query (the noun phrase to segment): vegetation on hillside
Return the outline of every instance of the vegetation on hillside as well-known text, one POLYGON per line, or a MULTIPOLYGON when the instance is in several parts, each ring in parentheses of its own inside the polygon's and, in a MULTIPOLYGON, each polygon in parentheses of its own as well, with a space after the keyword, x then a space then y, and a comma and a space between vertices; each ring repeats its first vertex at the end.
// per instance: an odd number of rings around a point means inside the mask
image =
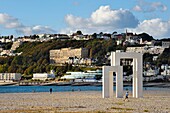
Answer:
POLYGON ((160 66, 162 64, 170 64, 170 47, 168 48, 166 48, 163 53, 159 56, 157 62, 156 60, 157 66, 160 66))
MULTIPOLYGON (((116 41, 113 39, 106 40, 100 39, 94 39, 92 40, 68 40, 64 41, 58 40, 53 40, 45 42, 25 42, 14 52, 22 52, 22 54, 18 56, 6 57, 0 57, 0 73, 6 72, 11 73, 21 73, 25 75, 32 75, 33 73, 37 73, 50 72, 51 68, 52 69, 56 72, 57 76, 60 76, 67 71, 81 71, 85 69, 86 68, 78 67, 74 67, 71 65, 67 64, 64 66, 60 66, 52 65, 50 64, 49 55, 49 50, 54 49, 68 48, 69 47, 78 48, 82 47, 87 48, 90 50, 89 57, 96 59, 98 59, 96 65, 101 66, 104 64, 108 64, 109 63, 106 56, 107 53, 113 51, 121 49, 125 50, 127 48, 125 47, 116 45, 116 41)), ((159 56, 158 60, 154 63, 158 65, 163 64, 170 64, 170 48, 167 49, 166 48, 162 55, 159 56)), ((144 61, 147 62, 153 62, 152 57, 154 56, 149 54, 144 54, 144 61)), ((11 47, 11 43, 9 43, 9 45, 5 48, 9 48, 10 45, 11 47)))
POLYGON ((82 70, 78 67, 73 67, 69 65, 63 66, 64 67, 60 66, 50 65, 49 56, 49 50, 54 49, 58 49, 70 47, 76 48, 83 47, 87 48, 92 50, 92 58, 97 58, 98 60, 98 65, 102 65, 102 63, 106 60, 104 60, 106 53, 112 51, 116 50, 116 48, 115 41, 111 39, 109 40, 104 40, 94 39, 96 40, 83 41, 69 40, 63 41, 57 40, 53 40, 46 42, 25 42, 14 52, 22 52, 22 54, 18 56, 12 57, 1 57, 0 60, 0 72, 7 72, 11 73, 13 72, 17 73, 21 73, 25 75, 31 75, 34 73, 39 73, 48 72, 52 69, 54 69, 58 75, 62 75, 64 73, 68 70, 82 70))

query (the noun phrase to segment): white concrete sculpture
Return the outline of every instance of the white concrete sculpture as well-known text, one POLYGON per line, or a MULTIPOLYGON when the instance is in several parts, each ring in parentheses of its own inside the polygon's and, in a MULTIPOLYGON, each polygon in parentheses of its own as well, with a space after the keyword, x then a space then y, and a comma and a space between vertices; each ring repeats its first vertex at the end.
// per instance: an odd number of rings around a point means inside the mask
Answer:
POLYGON ((113 72, 116 72, 116 75, 120 75, 121 76, 116 76, 116 97, 118 98, 122 98, 123 96, 123 79, 122 81, 123 77, 123 70, 122 66, 103 66, 103 98, 109 98, 113 96, 113 72))
POLYGON ((143 57, 141 53, 137 53, 117 52, 112 52, 111 55, 111 66, 103 66, 103 98, 108 98, 112 96, 113 94, 113 72, 116 72, 116 97, 118 98, 122 98, 123 96, 123 71, 121 66, 120 65, 120 59, 127 59, 132 58, 133 60, 133 97, 138 98, 143 97, 143 74, 142 76, 143 68, 143 57))

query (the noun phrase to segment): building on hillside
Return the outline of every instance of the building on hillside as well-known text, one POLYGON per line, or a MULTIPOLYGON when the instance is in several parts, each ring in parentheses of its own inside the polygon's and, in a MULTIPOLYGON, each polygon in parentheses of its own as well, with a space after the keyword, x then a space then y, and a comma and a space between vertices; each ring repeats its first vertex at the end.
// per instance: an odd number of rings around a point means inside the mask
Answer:
POLYGON ((40 38, 47 38, 51 35, 49 34, 38 34, 36 35, 40 38))
POLYGON ((58 39, 62 41, 67 40, 71 39, 70 38, 67 34, 52 34, 48 37, 50 37, 50 39, 58 39))
POLYGON ((12 42, 12 38, 8 38, 4 37, 5 38, 0 37, 0 42, 5 43, 12 42))
POLYGON ((169 48, 170 46, 170 41, 162 41, 162 47, 167 48, 169 48))
POLYGON ((25 37, 27 36, 23 37, 17 38, 17 41, 20 42, 33 42, 38 41, 36 39, 32 39, 29 37, 25 37))
POLYGON ((36 80, 41 80, 45 81, 46 80, 55 79, 55 75, 53 70, 51 70, 50 74, 46 73, 37 73, 33 74, 33 78, 31 79, 36 80))
POLYGON ((141 47, 127 47, 126 52, 133 52, 144 53, 157 54, 162 54, 162 52, 163 52, 165 48, 164 48, 160 46, 145 46, 141 47))
POLYGON ((167 64, 162 64, 161 68, 162 70, 161 75, 167 76, 166 75, 170 76, 170 66, 167 64))
POLYGON ((11 81, 17 81, 21 80, 21 74, 19 73, 0 73, 0 81, 8 82, 11 81))
POLYGON ((111 39, 111 35, 106 33, 104 34, 100 33, 102 34, 97 34, 96 37, 98 39, 105 39, 106 40, 111 39))
POLYGON ((122 34, 117 34, 116 36, 115 34, 113 38, 116 40, 117 45, 122 45, 124 38, 123 39, 124 35, 122 34))
POLYGON ((10 54, 12 54, 12 51, 10 50, 3 50, 0 54, 0 56, 10 56, 14 56, 10 54))
POLYGON ((126 36, 125 34, 126 39, 125 40, 124 45, 129 44, 127 45, 131 44, 130 45, 140 44, 140 40, 141 38, 137 35, 132 33, 128 33, 126 29, 126 36))
POLYGON ((156 61, 158 58, 158 54, 157 56, 153 56, 153 61, 156 61))
POLYGON ((143 72, 144 76, 153 76, 158 75, 159 71, 158 69, 151 69, 151 68, 148 70, 143 72))
POLYGON ((70 61, 70 58, 79 59, 84 58, 88 58, 89 54, 88 56, 88 49, 84 48, 79 48, 75 49, 71 48, 61 48, 63 49, 54 50, 50 50, 50 63, 55 64, 64 64, 70 61))

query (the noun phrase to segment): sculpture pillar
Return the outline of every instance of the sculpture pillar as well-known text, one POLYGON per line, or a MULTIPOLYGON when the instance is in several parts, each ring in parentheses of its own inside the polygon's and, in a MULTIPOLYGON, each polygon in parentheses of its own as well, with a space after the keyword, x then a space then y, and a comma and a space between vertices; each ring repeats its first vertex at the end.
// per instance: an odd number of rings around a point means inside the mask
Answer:
POLYGON ((112 52, 111 55, 111 66, 104 66, 103 69, 103 98, 107 97, 108 98, 112 96, 113 94, 113 72, 116 72, 116 97, 119 98, 123 97, 123 69, 121 65, 120 67, 120 61, 122 58, 126 59, 132 58, 133 60, 133 97, 138 98, 143 97, 143 58, 142 53, 138 53, 130 52, 132 53, 122 52, 112 52))
POLYGON ((113 72, 116 72, 116 97, 118 98, 122 98, 123 96, 123 76, 122 78, 123 74, 122 76, 123 68, 120 66, 103 66, 103 82, 102 80, 103 87, 102 92, 103 98, 109 98, 113 96, 113 72))

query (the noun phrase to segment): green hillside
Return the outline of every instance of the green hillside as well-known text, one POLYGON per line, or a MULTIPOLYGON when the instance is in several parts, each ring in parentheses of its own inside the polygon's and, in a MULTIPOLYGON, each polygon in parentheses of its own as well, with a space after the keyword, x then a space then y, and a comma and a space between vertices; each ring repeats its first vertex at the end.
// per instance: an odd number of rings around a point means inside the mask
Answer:
MULTIPOLYGON (((72 47, 76 48, 83 47, 90 49, 92 49, 92 57, 94 58, 98 58, 99 60, 98 64, 96 65, 101 65, 101 64, 106 61, 103 59, 107 52, 116 50, 115 41, 111 39, 109 40, 101 40, 97 39, 93 40, 86 41, 66 40, 68 41, 53 40, 46 42, 26 42, 21 45, 15 52, 21 52, 23 53, 19 56, 2 58, 4 57, 1 57, 0 60, 0 72, 14 72, 21 73, 25 75, 30 75, 33 73, 45 72, 49 72, 52 69, 54 69, 59 75, 70 69, 70 70, 80 70, 74 67, 73 69, 72 67, 68 65, 67 65, 64 67, 59 67, 52 65, 50 65, 49 60, 49 50, 54 49, 59 49, 63 48, 72 47)), ((119 48, 121 47, 116 47, 119 48)))

